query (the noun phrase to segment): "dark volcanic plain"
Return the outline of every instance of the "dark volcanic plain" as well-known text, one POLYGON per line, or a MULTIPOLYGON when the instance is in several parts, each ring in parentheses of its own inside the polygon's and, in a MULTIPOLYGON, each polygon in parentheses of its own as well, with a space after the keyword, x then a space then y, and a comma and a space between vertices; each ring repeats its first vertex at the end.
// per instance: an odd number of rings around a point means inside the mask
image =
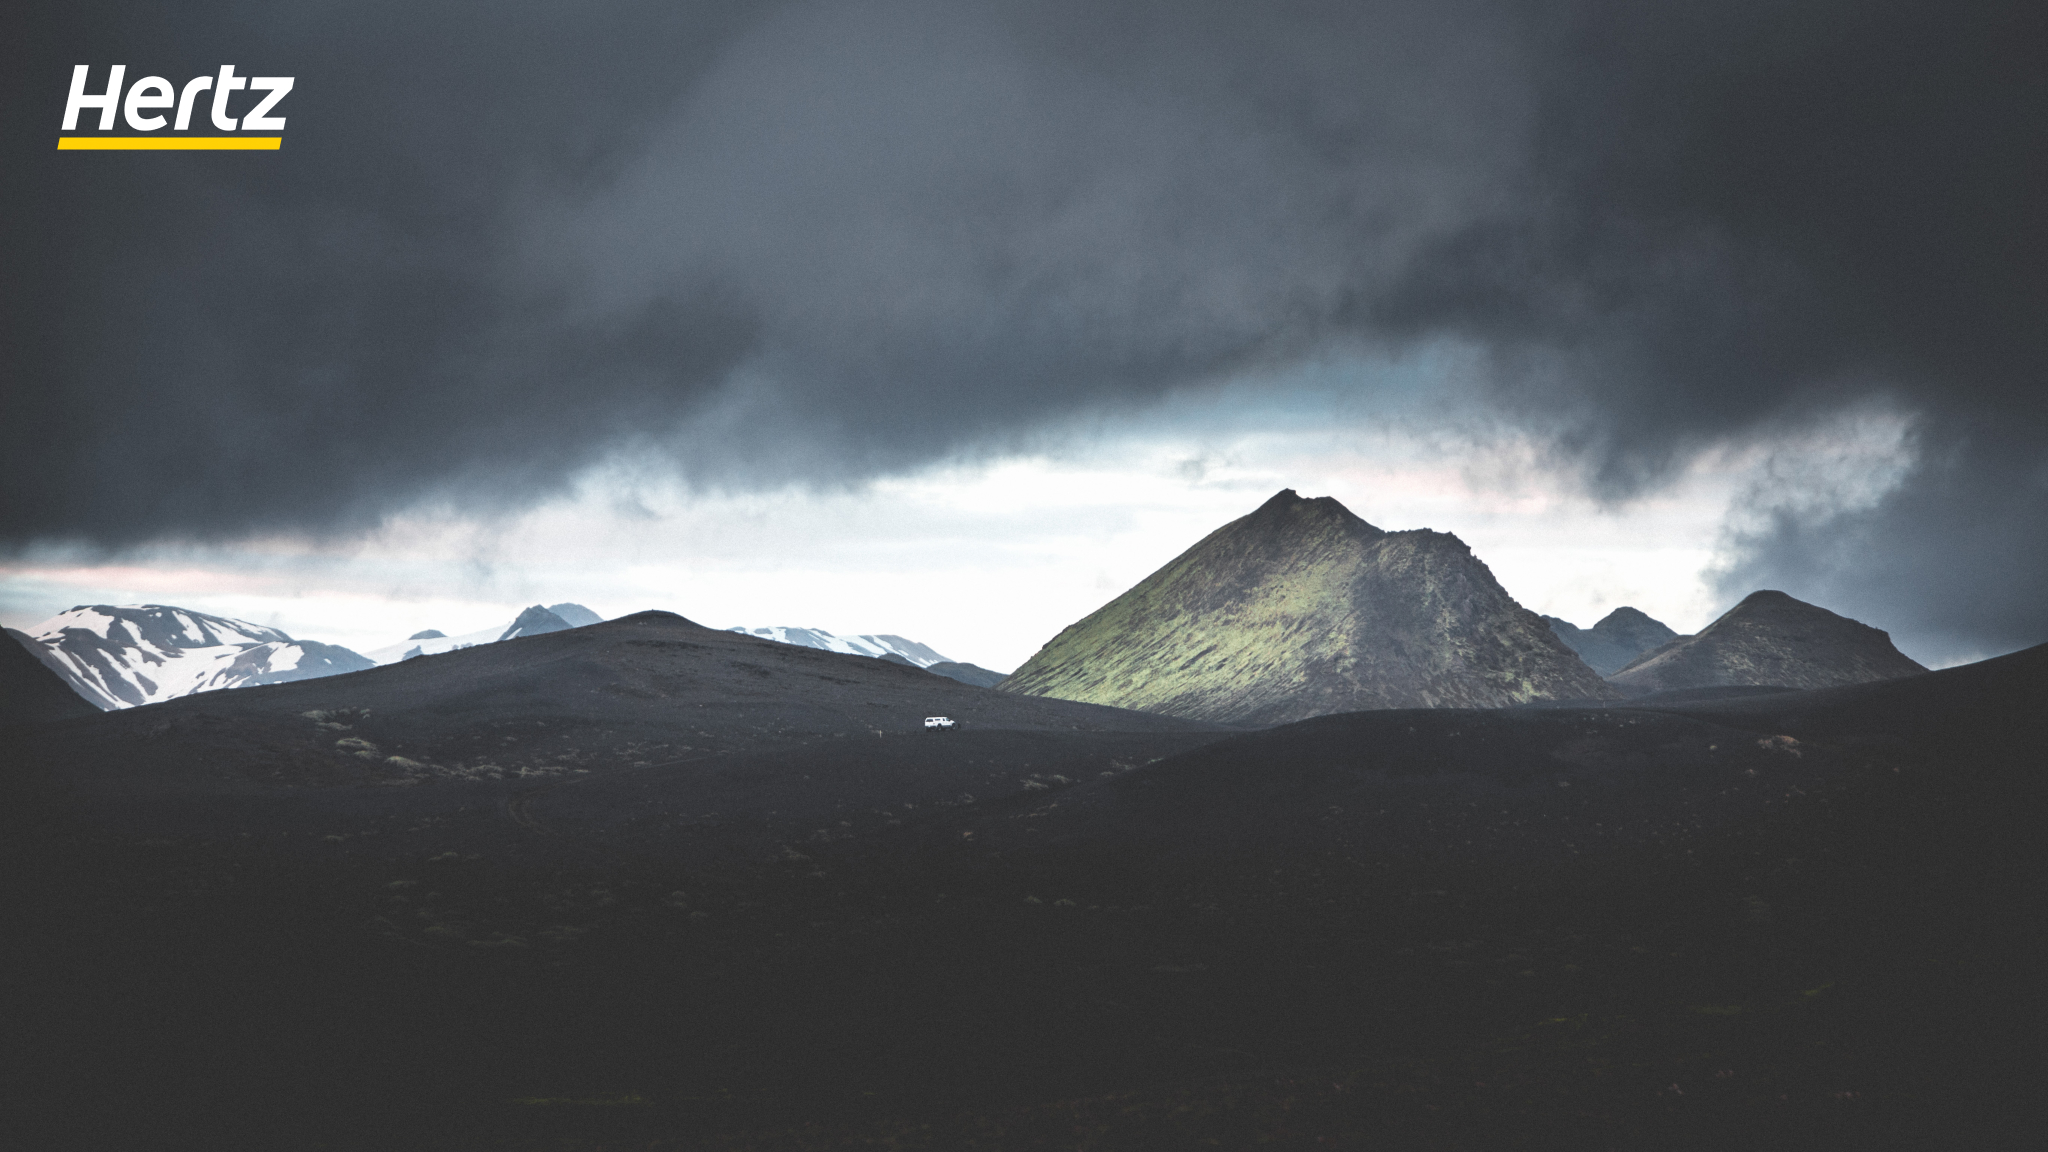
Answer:
POLYGON ((1671 693, 1604 708, 1349 712, 1255 732, 977 688, 904 666, 768 642, 649 614, 320 680, 220 693, 3 731, 7 1123, 32 1127, 34 1147, 499 1148, 1638 1148, 1995 1146, 2033 1090, 2032 1048, 2048 646, 1945 672, 1820 691, 1671 693))

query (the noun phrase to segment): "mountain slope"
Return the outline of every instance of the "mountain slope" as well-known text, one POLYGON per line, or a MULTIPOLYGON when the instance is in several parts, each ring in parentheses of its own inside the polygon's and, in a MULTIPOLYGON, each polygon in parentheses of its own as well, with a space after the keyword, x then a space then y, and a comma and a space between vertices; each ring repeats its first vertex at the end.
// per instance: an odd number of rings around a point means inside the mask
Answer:
POLYGON ((200 692, 316 678, 373 667, 372 661, 343 647, 295 639, 276 629, 164 605, 79 606, 37 625, 27 636, 28 649, 88 702, 103 709, 125 708, 200 692))
POLYGON ((1927 670, 1895 649, 1887 633, 1775 591, 1756 591, 1697 635, 1679 638, 1641 655, 1609 679, 1612 684, 1634 693, 1736 685, 1769 685, 1803 689, 1825 688, 1913 675, 1927 670))
POLYGON ((1624 606, 1613 611, 1589 629, 1581 629, 1557 617, 1542 617, 1555 633, 1594 670, 1604 676, 1612 675, 1643 653, 1678 638, 1674 630, 1637 609, 1624 606))
POLYGON ((1226 525, 1092 615, 1063 631, 1002 683, 1003 691, 1092 702, 1233 724, 1275 724, 1334 712, 1403 707, 1497 707, 1539 699, 1612 697, 1617 695, 1532 612, 1518 605, 1457 537, 1424 529, 1387 534, 1327 498, 1307 500, 1286 489, 1250 515, 1226 525))
POLYGON ((26 635, 9 628, 0 644, 0 725, 37 723, 96 714, 100 710, 84 699, 60 676, 41 661, 29 648, 33 642, 26 635))

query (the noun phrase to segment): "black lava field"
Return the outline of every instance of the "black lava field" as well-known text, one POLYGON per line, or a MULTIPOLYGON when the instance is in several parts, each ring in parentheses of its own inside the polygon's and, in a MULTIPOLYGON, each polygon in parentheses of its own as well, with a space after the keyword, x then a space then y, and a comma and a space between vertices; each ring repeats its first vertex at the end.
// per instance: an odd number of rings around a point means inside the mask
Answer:
POLYGON ((982 689, 895 664, 773 643, 648 614, 341 675, 0 730, 0 865, 10 1148, 505 1149, 1697 1149, 2016 1147, 2036 1088, 2048 648, 1898 680, 1808 692, 1681 692, 1605 706, 1343 713, 1255 731, 982 689))

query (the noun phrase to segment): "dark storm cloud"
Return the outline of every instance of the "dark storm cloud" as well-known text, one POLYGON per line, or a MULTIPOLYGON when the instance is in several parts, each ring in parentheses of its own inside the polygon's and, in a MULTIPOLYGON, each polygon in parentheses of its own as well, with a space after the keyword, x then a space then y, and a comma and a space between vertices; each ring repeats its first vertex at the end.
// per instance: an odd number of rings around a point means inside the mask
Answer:
POLYGON ((1556 438, 1603 492, 1626 496, 1695 452, 1879 399, 1916 416, 1920 467, 1884 505, 1853 517, 1781 522, 1753 538, 1734 578, 1825 590, 1839 610, 1992 648, 2048 637, 2044 259, 2044 20, 2039 5, 1039 2, 320 6, 65 10, 58 24, 13 30, 7 74, 7 452, 0 466, 0 539, 79 538, 106 544, 271 530, 346 531, 421 498, 517 507, 620 446, 656 446, 702 481, 854 478, 979 445, 1087 406, 1140 404, 1175 387, 1330 347, 1454 339, 1484 350, 1495 370, 1474 391, 1556 438), (233 61, 246 72, 297 75, 285 151, 275 156, 73 155, 49 150, 72 63, 182 78, 233 61))

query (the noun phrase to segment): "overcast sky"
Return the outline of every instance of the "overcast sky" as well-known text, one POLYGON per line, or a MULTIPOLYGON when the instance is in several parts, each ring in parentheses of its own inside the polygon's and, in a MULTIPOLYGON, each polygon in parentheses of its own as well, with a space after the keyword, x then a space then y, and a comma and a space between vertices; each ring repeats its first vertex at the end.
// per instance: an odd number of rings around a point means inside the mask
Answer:
POLYGON ((1689 631, 1754 587, 1776 587, 1892 631, 1909 654, 1938 664, 2048 641, 2048 13, 2038 4, 1737 3, 895 2, 857 3, 65 5, 11 21, 4 48, 0 619, 19 627, 77 602, 148 600, 240 615, 353 647, 492 625, 526 602, 577 599, 606 614, 660 605, 708 622, 900 632, 958 658, 1003 667, 1280 486, 1337 497, 1376 525, 1456 531, 1527 605, 1586 623, 1628 602, 1689 631), (72 65, 184 80, 234 62, 244 74, 296 76, 278 154, 54 152, 72 65))

